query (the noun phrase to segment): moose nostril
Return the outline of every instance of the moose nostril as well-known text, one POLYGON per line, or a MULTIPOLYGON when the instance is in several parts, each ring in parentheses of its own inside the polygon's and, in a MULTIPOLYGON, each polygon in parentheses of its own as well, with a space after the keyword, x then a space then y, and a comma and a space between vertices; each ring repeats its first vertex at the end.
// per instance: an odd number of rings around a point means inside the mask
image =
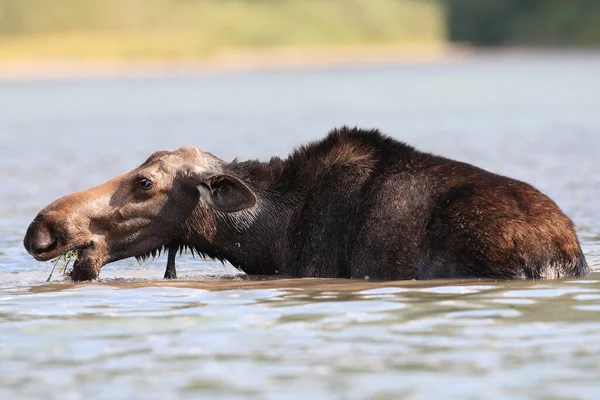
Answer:
POLYGON ((30 244, 30 248, 34 253, 38 254, 46 252, 52 250, 56 245, 57 241, 55 237, 45 225, 40 225, 31 238, 30 244))

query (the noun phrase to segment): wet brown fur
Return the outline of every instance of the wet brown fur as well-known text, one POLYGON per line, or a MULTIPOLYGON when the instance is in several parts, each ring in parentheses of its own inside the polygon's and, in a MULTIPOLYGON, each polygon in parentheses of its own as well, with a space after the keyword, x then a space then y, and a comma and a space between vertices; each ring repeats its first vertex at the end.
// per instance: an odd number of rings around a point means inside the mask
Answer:
POLYGON ((71 195, 47 207, 32 223, 25 239, 25 247, 40 260, 51 253, 36 253, 35 241, 49 242, 48 235, 35 233, 46 230, 59 238, 60 251, 86 240, 106 252, 89 250, 95 267, 87 267, 83 261, 74 270, 74 279, 93 279, 98 275, 100 264, 131 256, 143 257, 164 247, 187 246, 203 256, 228 261, 248 274, 279 274, 288 276, 393 279, 415 279, 484 277, 502 279, 559 278, 586 275, 588 268, 572 224, 553 201, 526 183, 488 172, 471 165, 424 153, 372 130, 342 128, 331 131, 325 139, 298 148, 287 159, 273 158, 267 162, 235 160, 228 163, 189 147, 172 152, 157 152, 138 168, 86 192, 71 195), (254 205, 234 212, 222 212, 209 205, 211 195, 196 188, 206 188, 205 180, 216 176, 212 183, 223 196, 248 195, 247 189, 257 201, 254 205), (148 170, 163 180, 156 192, 146 199, 131 190, 131 180, 148 170), (130 210, 132 220, 143 215, 148 221, 117 240, 110 239, 118 230, 112 226, 119 219, 127 219, 127 202, 139 202, 141 206, 130 210), (72 228, 73 224, 80 226, 96 226, 99 233, 91 239, 76 237, 94 234, 87 228, 72 228), (142 244, 139 235, 148 238, 142 244), (143 209, 145 200, 150 211, 143 209))

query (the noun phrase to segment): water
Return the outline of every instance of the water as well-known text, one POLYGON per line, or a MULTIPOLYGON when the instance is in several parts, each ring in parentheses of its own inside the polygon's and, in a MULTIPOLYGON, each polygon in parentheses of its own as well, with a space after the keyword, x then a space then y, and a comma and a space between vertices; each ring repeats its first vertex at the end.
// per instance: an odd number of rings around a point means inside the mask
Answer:
POLYGON ((0 397, 4 399, 158 398, 371 399, 551 399, 596 398, 600 390, 600 166, 600 55, 571 54, 487 58, 423 65, 163 76, 155 78, 20 82, 0 82, 0 397), (35 262, 21 247, 26 226, 41 208, 59 196, 95 185, 142 162, 152 151, 194 144, 223 158, 263 158, 287 154, 292 147, 323 136, 330 128, 344 124, 377 127, 422 149, 459 159, 529 182, 551 196, 574 221, 593 274, 582 280, 519 282, 470 281, 391 282, 304 279, 249 281, 231 266, 184 257, 178 260, 179 281, 162 281, 166 258, 139 266, 133 259, 104 266, 99 283, 73 284, 58 274, 46 285, 50 264, 35 262))

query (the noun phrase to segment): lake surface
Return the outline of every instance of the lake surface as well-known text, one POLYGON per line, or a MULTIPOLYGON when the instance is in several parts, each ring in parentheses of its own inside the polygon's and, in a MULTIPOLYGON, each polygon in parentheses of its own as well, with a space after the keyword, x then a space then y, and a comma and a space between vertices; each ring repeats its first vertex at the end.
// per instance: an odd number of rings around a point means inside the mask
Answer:
POLYGON ((169 398, 344 399, 597 399, 600 392, 600 54, 572 54, 478 58, 424 65, 161 76, 154 77, 0 83, 0 399, 165 399, 169 398), (527 181, 551 196, 574 221, 592 272, 586 279, 527 282, 466 281, 390 282, 309 279, 250 281, 230 266, 184 256, 177 260, 180 280, 166 283, 161 279, 167 257, 141 265, 128 259, 104 267, 97 283, 74 284, 58 273, 46 284, 51 265, 34 261, 21 246, 26 227, 39 210, 57 197, 96 185, 143 162, 152 151, 194 144, 224 159, 284 156, 295 146, 324 136, 329 129, 344 124, 376 128, 418 147, 527 181))

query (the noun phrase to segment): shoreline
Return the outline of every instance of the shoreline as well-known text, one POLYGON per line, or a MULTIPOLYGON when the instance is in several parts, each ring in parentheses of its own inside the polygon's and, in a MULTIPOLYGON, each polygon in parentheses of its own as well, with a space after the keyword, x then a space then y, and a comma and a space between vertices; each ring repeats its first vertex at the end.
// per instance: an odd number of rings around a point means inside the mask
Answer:
POLYGON ((452 45, 409 48, 394 46, 338 47, 315 47, 305 48, 291 47, 260 49, 246 49, 226 51, 213 56, 201 59, 148 59, 144 60, 124 59, 84 59, 70 58, 10 59, 0 60, 0 83, 25 81, 47 81, 104 78, 140 78, 179 74, 184 75, 303 69, 323 69, 341 67, 361 67, 395 65, 430 65, 477 59, 494 59, 518 56, 544 56, 560 54, 568 55, 572 54, 600 56, 600 51, 532 48, 517 47, 513 48, 477 49, 468 46, 452 45))
POLYGON ((458 46, 438 46, 408 48, 395 46, 333 47, 324 46, 307 48, 291 47, 260 49, 245 49, 226 51, 201 59, 90 59, 66 58, 0 59, 0 82, 47 80, 63 80, 93 78, 144 77, 159 76, 169 74, 192 74, 321 68, 375 66, 395 64, 430 64, 465 58, 473 53, 467 48, 458 46))

